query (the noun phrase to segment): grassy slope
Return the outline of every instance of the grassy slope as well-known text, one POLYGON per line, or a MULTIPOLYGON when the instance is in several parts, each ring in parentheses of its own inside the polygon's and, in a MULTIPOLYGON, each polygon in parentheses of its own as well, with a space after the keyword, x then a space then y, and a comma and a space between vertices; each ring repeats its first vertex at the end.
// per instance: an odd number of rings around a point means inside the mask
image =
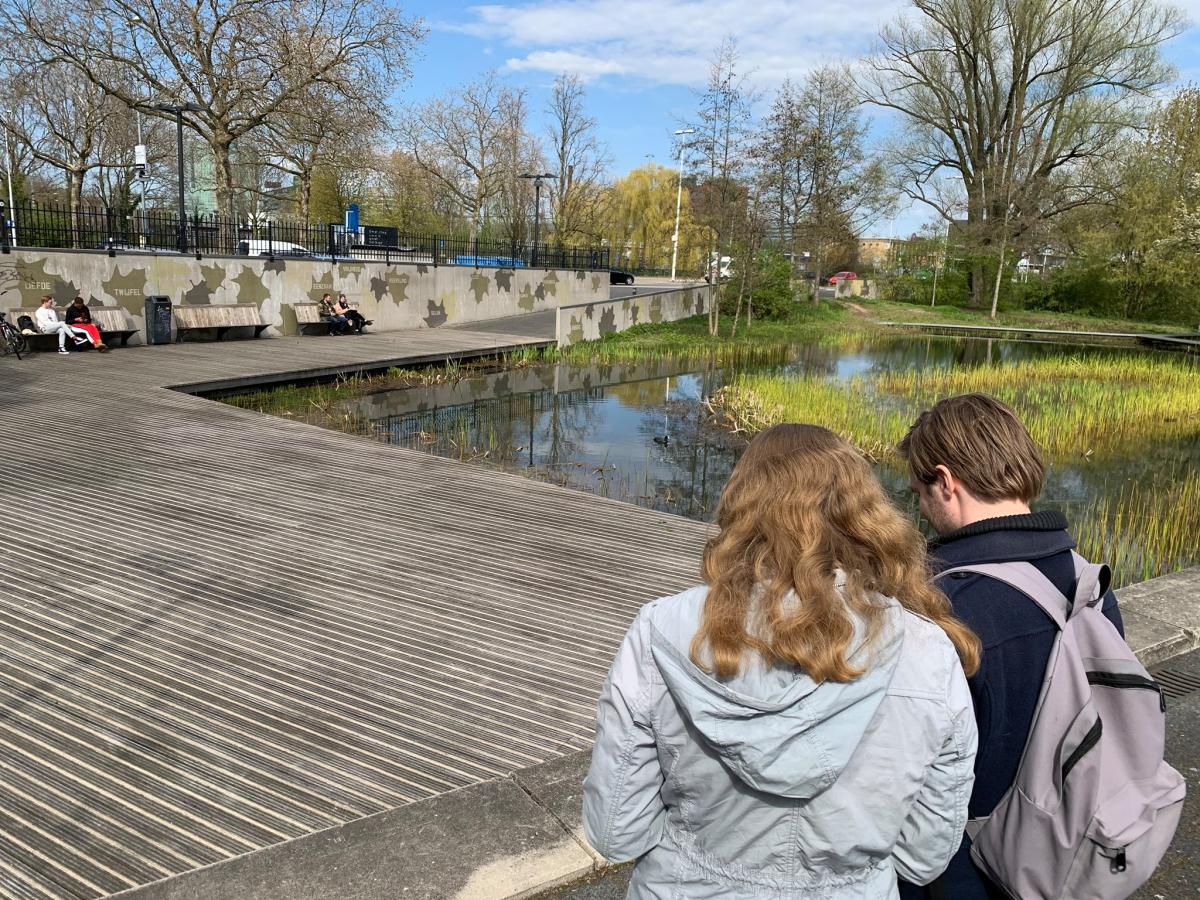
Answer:
POLYGON ((723 317, 719 337, 709 337, 706 317, 700 316, 673 323, 638 326, 626 332, 610 335, 599 341, 583 343, 563 352, 561 358, 582 360, 608 356, 627 356, 640 353, 676 355, 720 349, 774 345, 811 340, 827 334, 883 330, 875 323, 884 321, 1036 327, 1060 330, 1098 331, 1129 333, 1178 333, 1184 329, 1177 326, 1038 311, 1001 311, 995 321, 984 311, 968 310, 952 306, 929 307, 912 304, 854 298, 852 305, 866 311, 866 316, 839 302, 823 301, 819 307, 797 302, 792 315, 784 321, 758 321, 748 332, 743 321, 734 337, 730 317, 723 317))
POLYGON ((986 311, 971 310, 945 305, 935 307, 880 300, 855 300, 859 305, 868 311, 871 317, 878 321, 919 322, 978 325, 988 325, 1029 327, 1034 326, 1052 329, 1133 333, 1176 333, 1185 330, 1180 325, 1168 325, 1052 312, 1019 310, 999 312, 995 320, 991 319, 986 311))

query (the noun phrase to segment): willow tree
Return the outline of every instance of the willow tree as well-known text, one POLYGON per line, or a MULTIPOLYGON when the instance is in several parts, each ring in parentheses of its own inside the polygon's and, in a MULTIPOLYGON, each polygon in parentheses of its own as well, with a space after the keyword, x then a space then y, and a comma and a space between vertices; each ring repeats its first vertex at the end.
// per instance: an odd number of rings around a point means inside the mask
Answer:
POLYGON ((957 220, 964 187, 966 198, 966 236, 978 250, 971 275, 973 304, 984 306, 991 288, 993 312, 1006 249, 1024 233, 1063 212, 1096 199, 1088 176, 1089 164, 1118 152, 1120 134, 1141 124, 1145 99, 1170 78, 1172 69, 1161 59, 1160 46, 1184 27, 1179 11, 1149 0, 916 0, 911 10, 881 32, 879 50, 869 62, 863 86, 870 101, 901 114, 906 129, 891 154, 906 193, 935 209, 947 220, 957 220), (995 286, 985 283, 982 255, 999 255, 995 286), (961 176, 962 186, 948 187, 945 175, 961 176))

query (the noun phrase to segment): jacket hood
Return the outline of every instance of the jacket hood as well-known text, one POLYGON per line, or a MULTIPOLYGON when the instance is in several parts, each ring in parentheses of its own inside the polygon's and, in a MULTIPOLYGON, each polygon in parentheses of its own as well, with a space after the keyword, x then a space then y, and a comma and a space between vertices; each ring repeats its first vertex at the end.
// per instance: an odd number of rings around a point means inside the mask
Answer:
POLYGON ((836 781, 861 741, 887 691, 898 664, 903 640, 902 610, 896 601, 888 599, 886 618, 876 639, 866 647, 861 627, 850 646, 849 661, 868 670, 854 681, 817 683, 794 668, 747 663, 740 674, 722 682, 694 665, 688 656, 691 637, 697 629, 706 589, 702 588, 682 595, 693 614, 654 616, 651 623, 651 651, 657 667, 682 715, 731 771, 754 790, 788 798, 805 800, 821 793, 836 781))

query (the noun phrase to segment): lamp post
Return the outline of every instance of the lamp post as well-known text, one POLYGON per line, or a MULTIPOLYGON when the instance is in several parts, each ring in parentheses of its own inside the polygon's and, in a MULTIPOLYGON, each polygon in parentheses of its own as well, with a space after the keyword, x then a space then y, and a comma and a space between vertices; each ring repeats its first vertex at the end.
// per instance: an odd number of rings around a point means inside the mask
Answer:
MULTIPOLYGON (((7 129, 3 129, 5 164, 7 175, 8 203, 9 213, 12 217, 11 234, 5 237, 11 237, 11 242, 14 247, 17 243, 16 218, 16 211, 14 202, 13 179, 13 157, 7 129)), ((0 224, 7 231, 11 228, 7 220, 0 224)))
POLYGON ((170 112, 175 114, 177 130, 178 209, 177 238, 177 248, 181 253, 187 250, 184 172, 183 145, 183 112, 201 112, 205 108, 191 102, 179 104, 169 104, 165 103, 155 104, 153 108, 163 112, 170 112))
POLYGON ((543 179, 551 179, 557 176, 551 173, 533 174, 526 173, 519 176, 521 178, 534 181, 535 187, 535 216, 533 246, 533 251, 531 265, 536 267, 538 260, 538 247, 540 220, 540 184, 543 179))
MULTIPOLYGON (((677 201, 674 230, 672 240, 672 260, 670 280, 675 282, 681 208, 682 182, 682 170, 684 143, 681 141, 679 149, 677 201)), ((686 128, 674 131, 675 137, 694 133, 696 129, 686 128)))

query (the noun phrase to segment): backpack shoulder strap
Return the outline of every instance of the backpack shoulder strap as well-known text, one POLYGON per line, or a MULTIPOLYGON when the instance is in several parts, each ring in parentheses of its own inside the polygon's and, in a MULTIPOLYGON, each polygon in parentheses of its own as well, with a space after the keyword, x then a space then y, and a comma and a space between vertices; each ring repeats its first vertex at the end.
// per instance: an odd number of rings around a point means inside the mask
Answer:
POLYGON ((1078 614, 1082 609, 1096 606, 1101 603, 1111 583, 1111 571, 1107 565, 1090 563, 1078 553, 1072 552, 1076 575, 1076 584, 1075 595, 1071 604, 1070 617, 1078 614))
POLYGON ((1051 581, 1034 566, 1027 562, 1006 562, 959 566, 942 571, 935 576, 935 580, 957 573, 979 574, 1003 582, 1033 600, 1054 622, 1060 630, 1064 629, 1068 618, 1073 609, 1073 604, 1051 581))

